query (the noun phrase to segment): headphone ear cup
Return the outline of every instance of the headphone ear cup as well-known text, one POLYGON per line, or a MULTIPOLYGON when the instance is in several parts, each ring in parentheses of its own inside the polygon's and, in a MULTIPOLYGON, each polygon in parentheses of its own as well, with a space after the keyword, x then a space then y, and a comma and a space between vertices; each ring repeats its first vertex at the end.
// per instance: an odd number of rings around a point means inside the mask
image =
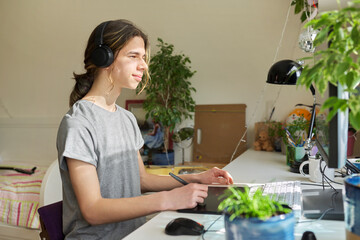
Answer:
POLYGON ((106 45, 102 45, 100 46, 99 46, 92 52, 91 57, 92 63, 94 64, 98 67, 107 67, 111 65, 113 63, 114 59, 113 53, 111 49, 107 46, 106 45))

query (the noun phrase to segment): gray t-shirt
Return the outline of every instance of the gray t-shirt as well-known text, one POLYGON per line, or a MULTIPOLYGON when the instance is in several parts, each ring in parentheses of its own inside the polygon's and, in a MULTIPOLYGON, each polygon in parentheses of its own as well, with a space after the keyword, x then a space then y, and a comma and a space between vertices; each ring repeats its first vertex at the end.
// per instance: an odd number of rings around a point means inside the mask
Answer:
POLYGON ((80 160, 95 165, 99 180, 101 194, 103 198, 126 198, 140 196, 141 192, 138 158, 137 152, 143 146, 143 140, 135 118, 132 113, 116 105, 116 112, 110 112, 86 100, 80 100, 75 103, 62 120, 58 131, 57 142, 58 155, 60 170, 63 186, 63 229, 66 239, 121 239, 140 226, 146 221, 144 217, 115 223, 92 226, 86 222, 82 215, 74 192, 70 181, 68 169, 65 157, 80 160))

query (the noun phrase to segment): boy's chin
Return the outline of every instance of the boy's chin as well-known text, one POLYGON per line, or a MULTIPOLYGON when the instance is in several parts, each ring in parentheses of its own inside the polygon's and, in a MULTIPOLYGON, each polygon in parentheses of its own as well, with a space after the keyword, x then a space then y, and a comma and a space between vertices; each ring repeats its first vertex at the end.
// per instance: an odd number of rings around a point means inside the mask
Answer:
POLYGON ((126 88, 130 90, 136 90, 138 86, 138 84, 134 85, 133 85, 126 87, 126 88))

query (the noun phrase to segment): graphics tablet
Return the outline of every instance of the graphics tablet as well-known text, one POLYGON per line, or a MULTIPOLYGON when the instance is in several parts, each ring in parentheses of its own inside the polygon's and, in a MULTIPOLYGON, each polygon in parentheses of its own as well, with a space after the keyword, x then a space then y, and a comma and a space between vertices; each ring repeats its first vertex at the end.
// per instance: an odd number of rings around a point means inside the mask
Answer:
POLYGON ((317 219, 321 217, 324 220, 335 220, 344 221, 344 210, 342 194, 342 189, 336 189, 336 191, 330 189, 306 189, 302 191, 303 203, 303 214, 306 218, 311 219, 317 219))
MULTIPOLYGON (((176 210, 179 212, 186 213, 190 213, 211 214, 222 214, 222 212, 218 210, 218 206, 220 203, 224 198, 219 198, 225 193, 223 192, 231 186, 227 186, 221 185, 223 186, 219 186, 213 185, 215 186, 209 186, 208 189, 208 196, 209 197, 205 198, 204 204, 199 205, 194 208, 176 210)), ((244 187, 236 187, 243 191, 244 191, 244 187)))

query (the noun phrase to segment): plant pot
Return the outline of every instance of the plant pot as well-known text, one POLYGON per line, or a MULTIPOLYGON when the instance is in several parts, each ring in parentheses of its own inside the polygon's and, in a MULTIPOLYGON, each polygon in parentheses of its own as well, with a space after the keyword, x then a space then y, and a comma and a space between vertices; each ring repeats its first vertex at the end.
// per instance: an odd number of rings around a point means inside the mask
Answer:
POLYGON ((153 151, 151 160, 153 165, 174 165, 174 151, 172 150, 168 150, 168 154, 167 154, 163 152, 158 153, 153 151))
MULTIPOLYGON (((288 145, 287 144, 286 151, 286 161, 288 166, 290 167, 290 171, 296 173, 300 173, 299 171, 299 167, 303 161, 308 160, 305 151, 304 147, 295 147, 288 145)), ((308 173, 308 167, 307 165, 304 169, 304 171, 307 175, 308 173)))
POLYGON ((266 220, 261 220, 257 218, 242 218, 238 217, 230 221, 230 215, 226 212, 224 217, 225 223, 226 239, 229 240, 235 239, 252 240, 264 239, 269 240, 294 240, 294 233, 295 221, 294 214, 295 213, 291 212, 287 214, 283 214, 276 216, 272 217, 266 220))
POLYGON ((360 213, 359 215, 360 209, 360 174, 354 174, 345 178, 344 183, 345 183, 344 192, 344 206, 345 218, 346 240, 360 240, 360 213))

